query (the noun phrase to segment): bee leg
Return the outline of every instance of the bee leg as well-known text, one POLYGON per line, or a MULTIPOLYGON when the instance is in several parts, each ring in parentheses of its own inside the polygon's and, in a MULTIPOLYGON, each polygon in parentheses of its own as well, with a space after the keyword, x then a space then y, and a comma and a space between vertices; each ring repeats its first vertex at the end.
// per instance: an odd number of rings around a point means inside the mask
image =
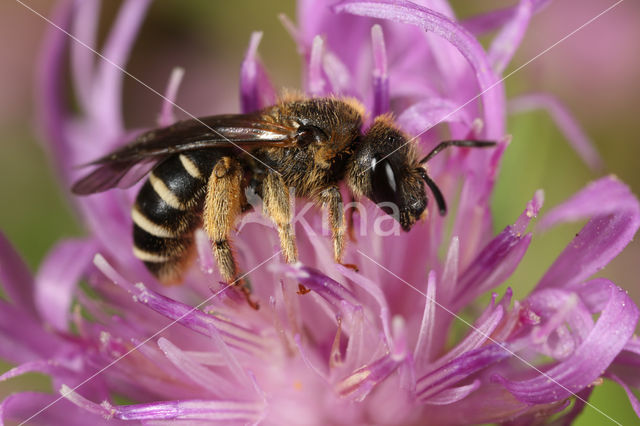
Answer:
POLYGON ((357 271, 357 266, 352 264, 345 264, 341 262, 344 249, 346 227, 345 223, 343 203, 341 194, 338 188, 334 186, 328 188, 321 192, 319 199, 322 204, 328 211, 329 224, 331 228, 334 248, 334 257, 336 262, 357 271))
POLYGON ((285 260, 288 263, 295 263, 298 258, 297 248, 295 242, 295 237, 293 227, 291 223, 292 217, 288 188, 280 176, 270 173, 265 178, 263 182, 263 204, 264 214, 267 216, 276 224, 285 260))
POLYGON ((203 213, 204 228, 212 241, 212 247, 222 278, 229 284, 233 283, 237 276, 237 269, 229 239, 229 234, 236 219, 241 212, 241 185, 242 171, 240 165, 229 157, 223 157, 215 165, 208 181, 207 193, 203 213))
POLYGON ((355 235, 354 220, 354 214, 356 210, 355 205, 356 199, 352 193, 350 196, 350 206, 351 206, 348 210, 346 214, 347 218, 347 222, 346 227, 349 240, 355 243, 357 240, 355 235))
POLYGON ((334 248, 334 259, 339 263, 342 257, 344 246, 344 237, 346 228, 345 223, 342 197, 338 188, 334 186, 326 189, 320 193, 319 199, 322 204, 323 208, 326 208, 328 212, 329 225, 331 229, 334 248))
POLYGON ((259 310, 259 303, 251 299, 251 292, 248 287, 244 286, 246 285, 240 285, 239 289, 243 295, 244 295, 249 306, 255 310, 259 310))
POLYGON ((302 295, 309 293, 311 290, 304 286, 303 284, 299 283, 298 286, 298 291, 296 292, 297 294, 302 295))

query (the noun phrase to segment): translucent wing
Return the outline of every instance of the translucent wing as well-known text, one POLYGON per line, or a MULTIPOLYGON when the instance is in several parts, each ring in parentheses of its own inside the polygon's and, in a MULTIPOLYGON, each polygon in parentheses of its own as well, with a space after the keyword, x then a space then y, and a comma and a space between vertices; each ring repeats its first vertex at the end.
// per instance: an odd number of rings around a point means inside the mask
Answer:
POLYGON ((264 146, 287 147, 296 145, 296 127, 266 121, 263 115, 255 114, 245 115, 222 115, 182 121, 168 127, 149 131, 139 136, 131 143, 111 153, 88 164, 99 166, 95 170, 74 184, 72 190, 75 194, 84 195, 104 191, 117 186, 124 187, 132 185, 144 176, 154 165, 170 156, 181 152, 212 148, 231 148, 241 152, 264 146))

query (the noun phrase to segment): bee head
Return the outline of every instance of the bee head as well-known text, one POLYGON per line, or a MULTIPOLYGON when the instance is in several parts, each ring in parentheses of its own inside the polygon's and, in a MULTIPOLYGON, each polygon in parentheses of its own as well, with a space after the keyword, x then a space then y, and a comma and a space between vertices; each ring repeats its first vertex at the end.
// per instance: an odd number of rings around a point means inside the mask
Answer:
MULTIPOLYGON (((389 116, 379 116, 364 135, 357 146, 351 166, 348 171, 347 180, 349 186, 355 195, 368 197, 384 211, 398 221, 404 231, 408 231, 413 225, 426 211, 428 200, 424 183, 429 179, 425 170, 420 163, 413 143, 409 143, 409 138, 395 127, 389 116)), ((439 190, 435 197, 438 201, 441 196, 439 190)))

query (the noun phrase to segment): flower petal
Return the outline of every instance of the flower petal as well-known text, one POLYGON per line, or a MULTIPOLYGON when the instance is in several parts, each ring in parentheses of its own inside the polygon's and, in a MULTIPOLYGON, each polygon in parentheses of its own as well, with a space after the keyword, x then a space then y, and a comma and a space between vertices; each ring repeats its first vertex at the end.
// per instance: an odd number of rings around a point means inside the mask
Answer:
POLYGON ((428 405, 447 405, 461 400, 465 398, 470 394, 479 388, 481 384, 480 380, 474 380, 471 384, 453 388, 446 389, 422 401, 428 405))
POLYGON ((372 45, 374 62, 373 73, 373 96, 374 100, 373 104, 372 113, 374 117, 388 112, 389 108, 389 82, 387 70, 387 57, 382 27, 377 24, 371 28, 372 45))
POLYGON ((537 109, 543 109, 547 111, 557 126, 561 131, 567 140, 582 159, 592 170, 599 170, 603 168, 603 164, 602 159, 595 148, 593 143, 580 126, 565 106, 557 99, 551 95, 543 93, 530 93, 532 94, 521 95, 508 101, 508 109, 510 114, 515 114, 537 109))
MULTIPOLYGON (((37 92, 40 100, 37 104, 38 123, 41 131, 46 136, 42 138, 47 142, 45 148, 52 158, 58 174, 64 183, 69 183, 74 161, 66 135, 66 115, 64 103, 63 87, 60 82, 65 81, 63 70, 65 51, 68 41, 68 36, 58 29, 48 25, 44 39, 42 54, 39 58, 37 81, 37 92)), ((69 30, 74 1, 67 1, 60 4, 56 9, 51 20, 62 29, 69 30)))
POLYGON ((345 277, 351 280, 371 295, 377 302, 380 308, 380 313, 379 315, 385 339, 389 345, 393 341, 390 330, 389 307, 386 299, 382 291, 378 285, 363 275, 358 273, 351 269, 338 264, 337 268, 345 277))
POLYGON ((262 403, 199 400, 173 401, 163 401, 144 404, 124 405, 115 406, 106 401, 98 404, 86 399, 64 384, 59 391, 66 399, 90 412, 100 415, 107 419, 134 420, 180 420, 184 419, 234 422, 257 423, 263 416, 264 407, 262 403))
POLYGON ((257 351, 263 344, 261 336, 255 332, 239 325, 233 321, 206 314, 200 310, 164 296, 146 287, 142 283, 132 284, 125 279, 110 266, 102 256, 96 255, 94 262, 103 273, 117 285, 122 287, 131 293, 137 302, 145 305, 164 316, 177 322, 189 329, 210 337, 210 327, 215 327, 221 334, 226 342, 230 345, 249 352, 257 351))
POLYGON ((528 26, 532 14, 533 4, 533 0, 521 0, 516 10, 516 12, 512 17, 504 26, 492 42, 488 52, 489 60, 493 64, 493 68, 497 74, 502 74, 509 63, 520 43, 528 26))
POLYGON ((482 95, 487 138, 502 138, 504 131, 504 97, 503 88, 498 79, 491 69, 482 47, 477 40, 462 27, 444 15, 406 1, 396 1, 384 0, 375 2, 363 0, 349 0, 338 4, 333 8, 337 12, 345 12, 357 15, 383 19, 418 26, 427 31, 435 33, 452 43, 466 59, 474 70, 482 95))
POLYGON ((133 45, 134 39, 150 4, 152 0, 128 0, 122 6, 105 42, 102 54, 107 59, 98 63, 93 89, 94 100, 100 100, 92 103, 90 113, 97 119, 106 124, 105 129, 109 129, 115 136, 124 130, 121 113, 123 70, 133 45))
POLYGON ((27 421, 31 424, 60 425, 62 424, 72 426, 85 426, 89 424, 98 426, 111 424, 106 420, 99 416, 95 416, 82 409, 77 407, 65 400, 55 402, 58 396, 50 394, 35 392, 20 392, 7 396, 0 404, 0 426, 6 420, 18 422, 23 422, 27 421), (41 410, 46 406, 46 410, 41 410))
POLYGON ((627 186, 614 177, 608 176, 592 183, 565 202, 548 212, 539 224, 541 229, 545 229, 558 223, 591 217, 590 221, 581 230, 550 267, 538 284, 537 288, 569 286, 587 278, 608 264, 632 239, 640 225, 640 205, 627 186))
POLYGON ((339 94, 353 96, 353 85, 350 72, 343 62, 331 51, 325 48, 322 58, 322 68, 324 73, 330 84, 330 92, 334 94, 339 94))
POLYGON ((503 388, 497 385, 489 383, 484 383, 477 391, 472 393, 462 400, 448 405, 431 406, 429 420, 434 424, 462 425, 496 423, 514 425, 530 425, 547 418, 565 408, 570 402, 569 400, 552 404, 530 406, 519 401, 503 388))
POLYGON ((625 350, 629 351, 636 354, 636 355, 640 355, 640 337, 636 336, 633 336, 627 343, 625 346, 625 350))
POLYGON ((51 358, 59 351, 64 351, 68 349, 67 344, 56 336, 43 329, 38 319, 33 317, 26 312, 0 299, 0 357, 13 363, 22 363, 44 358, 51 358))
POLYGON ((413 354, 413 358, 416 366, 416 370, 421 370, 430 361, 434 355, 433 338, 434 331, 436 324, 435 320, 436 310, 436 281, 435 272, 431 271, 428 276, 427 287, 425 295, 425 304, 416 345, 413 354))
POLYGON ((247 52, 241 66, 240 81, 241 103, 241 108, 243 113, 247 113, 256 111, 275 102, 275 91, 271 83, 264 67, 259 59, 257 52, 263 33, 261 32, 253 32, 247 52))
POLYGON ((446 301, 451 300, 452 295, 458 283, 459 267, 459 259, 460 245, 458 236, 453 236, 450 242, 445 260, 441 277, 441 284, 439 288, 440 292, 440 299, 446 301))
POLYGON ((207 275, 211 275, 215 272, 216 268, 214 256, 211 247, 211 243, 209 238, 204 230, 199 229, 195 231, 194 236, 196 248, 198 255, 198 260, 201 272, 207 275))
POLYGON ((37 313, 33 296, 34 284, 34 280, 31 273, 19 254, 15 250, 4 234, 0 231, 0 284, 13 305, 25 311, 30 314, 36 319, 37 313))
POLYGON ((74 296, 76 287, 88 267, 92 265, 92 260, 98 247, 93 240, 67 240, 56 245, 49 253, 43 262, 36 277, 35 299, 38 310, 43 319, 53 326, 56 330, 68 331, 68 323, 71 311, 70 307, 74 296))
POLYGON ((313 40, 311 49, 308 69, 307 86, 307 92, 313 96, 323 96, 326 92, 327 82, 324 74, 323 67, 324 45, 324 41, 321 36, 316 36, 313 40))
POLYGON ((73 78, 74 92, 82 108, 86 110, 91 108, 92 96, 91 98, 93 73, 96 59, 95 55, 87 46, 93 49, 96 49, 96 39, 100 6, 100 0, 89 0, 76 3, 75 18, 72 23, 72 32, 73 36, 84 43, 72 42, 70 47, 71 51, 70 59, 73 78))
POLYGON ((418 379, 417 397, 422 398, 427 398, 438 393, 456 383, 467 378, 471 375, 495 363, 511 356, 513 354, 502 345, 494 344, 490 344, 468 352, 467 352, 449 362, 443 366, 432 371, 418 379))
MULTIPOLYGON (((454 375, 451 374, 451 365, 455 366, 457 361, 463 359, 469 354, 473 353, 489 340, 491 334, 499 324, 504 315, 504 310, 502 305, 487 307, 485 319, 477 321, 469 335, 452 350, 449 351, 429 366, 430 371, 418 379, 417 393, 421 394, 421 398, 429 398, 434 395, 465 378, 464 376, 454 375)), ((417 371, 418 374, 423 373, 423 371, 417 371)), ((497 343, 494 340, 490 343, 497 343)))
POLYGON ((486 166, 482 166, 482 162, 478 163, 475 155, 479 149, 465 157, 468 171, 462 180, 462 190, 459 197, 459 201, 454 225, 453 234, 460 239, 460 263, 462 269, 466 268, 470 262, 490 240, 493 234, 491 219, 490 203, 491 195, 496 179, 500 161, 510 141, 510 137, 506 136, 500 140, 490 156, 486 166))
POLYGON ((297 279, 303 284, 311 290, 317 293, 324 299, 332 305, 341 310, 347 307, 349 311, 355 310, 356 303, 356 299, 352 292, 338 282, 315 270, 299 263, 294 265, 281 265, 271 268, 285 272, 287 276, 297 279))
POLYGON ((468 335, 459 343, 434 363, 434 365, 441 365, 465 353, 472 351, 485 344, 489 341, 494 341, 491 337, 492 334, 500 324, 504 316, 505 312, 504 307, 500 304, 494 307, 496 294, 494 298, 489 306, 476 321, 472 327, 468 335))
POLYGON ((157 121, 160 127, 165 127, 175 123, 175 118, 173 111, 174 105, 176 100, 178 91, 184 75, 184 69, 176 66, 172 71, 167 86, 161 108, 161 111, 157 121))
MULTIPOLYGON (((519 5, 515 6, 511 6, 496 10, 492 10, 487 13, 473 16, 463 21, 462 24, 467 30, 476 35, 480 35, 496 29, 510 22, 518 12, 519 5)), ((534 13, 538 12, 553 0, 533 0, 532 3, 534 13)))
POLYGON ((355 371, 350 375, 341 380, 336 384, 335 389, 340 396, 347 397, 358 402, 364 400, 373 389, 377 385, 395 371, 400 364, 400 361, 396 360, 389 356, 385 356, 355 371))
POLYGON ((396 121, 405 131, 411 134, 421 134, 425 129, 429 129, 440 123, 462 123, 471 126, 472 121, 468 113, 465 109, 459 109, 457 104, 448 99, 433 97, 429 97, 410 106, 400 113, 396 121))
POLYGON ((330 384, 328 378, 328 372, 327 372, 314 364, 303 347, 302 344, 300 335, 298 334, 294 335, 294 340, 299 351, 301 357, 305 365, 319 377, 322 381, 328 385, 330 384))
POLYGON ((11 369, 0 375, 0 382, 4 381, 29 373, 36 372, 49 375, 53 375, 59 371, 66 371, 66 369, 55 361, 49 360, 37 360, 35 361, 23 363, 18 366, 11 369))
POLYGON ((541 191, 537 191, 525 210, 514 224, 507 227, 479 252, 477 256, 460 276, 454 299, 454 312, 482 293, 500 284, 513 273, 527 249, 531 240, 531 234, 523 234, 532 218, 536 216, 542 205, 543 196, 541 191))
POLYGON ((286 14, 282 13, 278 14, 278 18, 286 31, 293 40, 296 45, 298 53, 306 58, 308 55, 308 51, 309 49, 304 37, 304 35, 300 32, 296 26, 286 14))
POLYGON ((497 374, 492 376, 492 380, 502 383, 516 398, 523 402, 531 404, 544 404, 562 400, 588 386, 602 374, 622 349, 633 333, 638 317, 638 309, 625 291, 609 282, 608 289, 611 296, 595 325, 587 337, 572 355, 548 370, 543 375, 539 375, 531 379, 520 381, 513 381, 497 374))
POLYGON ((310 48, 316 36, 321 35, 326 39, 325 47, 330 48, 336 56, 344 61, 347 68, 355 73, 359 71, 359 62, 362 58, 360 54, 362 47, 367 45, 370 38, 370 31, 372 23, 364 20, 356 20, 353 16, 343 15, 336 15, 331 9, 331 5, 336 0, 299 0, 297 5, 298 25, 299 30, 297 39, 303 40, 305 45, 310 48))
POLYGON ((553 426, 571 426, 576 418, 583 412, 584 408, 588 405, 588 401, 594 388, 592 385, 579 392, 574 396, 574 400, 573 405, 568 412, 564 413, 551 424, 553 426))
POLYGON ((166 338, 160 338, 157 343, 159 347, 170 361, 187 377, 193 382, 217 398, 223 398, 233 392, 236 385, 223 376, 215 373, 209 369, 193 360, 183 351, 166 338))
POLYGON ((610 175, 591 183, 562 204, 554 208, 543 217, 538 225, 541 230, 545 230, 559 223, 579 220, 592 216, 603 216, 626 212, 636 214, 640 209, 637 198, 632 194, 627 186, 614 176, 610 175))
POLYGON ((640 417, 640 402, 634 393, 630 388, 624 381, 614 374, 607 374, 606 376, 613 380, 617 383, 624 389, 635 412, 638 417, 640 417))
MULTIPOLYGON (((349 65, 344 63, 338 54, 329 49, 326 39, 336 35, 335 31, 330 30, 326 28, 316 33, 308 32, 309 28, 304 26, 304 17, 301 29, 299 31, 286 15, 282 14, 279 17, 283 25, 298 47, 298 52, 302 55, 304 63, 307 67, 307 75, 305 75, 305 86, 312 95, 320 96, 332 93, 353 96, 356 92, 349 65)), ((312 11, 314 23, 318 21, 319 10, 316 6, 312 11)), ((305 15, 305 5, 299 5, 299 11, 301 15, 305 15)), ((353 61, 357 55, 352 55, 346 60, 353 61)), ((353 42, 353 34, 350 30, 349 41, 353 42)), ((343 44, 338 44, 337 48, 344 47, 343 44)))
MULTIPOLYGON (((530 346, 537 348, 538 352, 558 360, 564 359, 572 354, 575 350, 588 336, 594 325, 591 312, 600 312, 603 306, 598 309, 590 312, 581 299, 578 293, 561 289, 549 288, 533 292, 524 302, 535 315, 540 318, 540 324, 533 327, 530 337, 531 339, 530 346)), ((609 298, 608 281, 605 290, 605 305, 609 298)))

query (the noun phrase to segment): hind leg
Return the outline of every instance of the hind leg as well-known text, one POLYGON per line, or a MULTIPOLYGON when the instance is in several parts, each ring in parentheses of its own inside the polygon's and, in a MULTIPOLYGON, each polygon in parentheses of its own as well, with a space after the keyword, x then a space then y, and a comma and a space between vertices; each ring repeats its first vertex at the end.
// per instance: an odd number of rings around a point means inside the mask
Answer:
POLYGON ((232 283, 237 274, 237 268, 229 239, 229 234, 237 217, 241 211, 241 185, 242 171, 238 163, 229 157, 224 157, 217 162, 209 179, 203 214, 204 228, 213 242, 212 247, 223 279, 228 283, 232 283))
POLYGON ((243 293, 251 307, 258 310, 258 304, 251 300, 249 291, 243 284, 242 279, 238 277, 238 271, 229 237, 230 232, 237 217, 242 213, 243 196, 241 184, 242 178, 242 170, 238 162, 229 157, 223 157, 215 165, 209 179, 203 214, 204 227, 212 242, 212 247, 222 278, 230 285, 239 285, 241 293, 243 293))

